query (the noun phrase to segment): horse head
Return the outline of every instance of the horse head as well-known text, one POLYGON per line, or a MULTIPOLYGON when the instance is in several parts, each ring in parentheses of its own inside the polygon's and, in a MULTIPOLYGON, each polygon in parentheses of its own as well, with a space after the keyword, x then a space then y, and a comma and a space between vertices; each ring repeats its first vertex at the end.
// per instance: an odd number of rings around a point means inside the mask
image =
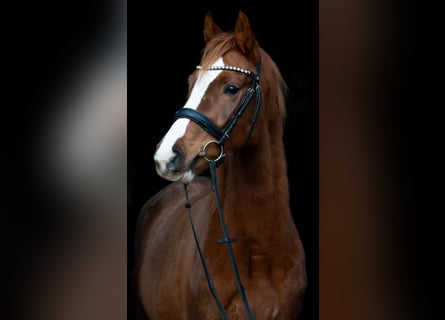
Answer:
POLYGON ((204 27, 204 36, 205 46, 200 64, 195 71, 191 73, 188 79, 189 89, 185 105, 176 113, 175 120, 169 130, 157 145, 154 157, 157 173, 167 180, 188 183, 196 176, 208 169, 208 159, 219 160, 248 143, 255 143, 258 139, 257 135, 251 133, 256 122, 261 99, 261 92, 259 88, 259 73, 261 65, 260 56, 261 50, 251 29, 249 21, 246 15, 240 11, 233 32, 224 32, 215 24, 209 12, 205 18, 204 27))

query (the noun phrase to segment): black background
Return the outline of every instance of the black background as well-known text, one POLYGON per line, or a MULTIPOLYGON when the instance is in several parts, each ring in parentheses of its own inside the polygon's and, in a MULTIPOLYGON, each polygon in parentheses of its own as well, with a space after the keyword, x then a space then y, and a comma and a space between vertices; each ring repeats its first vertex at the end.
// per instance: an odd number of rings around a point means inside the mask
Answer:
MULTIPOLYGON (((202 33, 204 15, 210 8, 216 22, 224 29, 232 28, 239 8, 248 13, 252 28, 260 43, 276 62, 290 88, 285 142, 289 164, 292 209, 306 249, 309 283, 303 319, 318 319, 318 113, 318 46, 320 41, 318 31, 319 2, 305 0, 296 2, 278 1, 263 3, 257 1, 239 2, 194 1, 189 3, 141 2, 131 4, 129 38, 128 157, 128 239, 128 267, 131 274, 134 224, 142 204, 166 183, 155 174, 152 158, 154 147, 171 123, 173 112, 183 104, 187 86, 187 75, 195 68, 203 46, 202 33)), ((114 40, 115 31, 122 28, 121 19, 127 20, 126 5, 115 6, 113 0, 68 1, 27 1, 2 3, 2 113, 0 119, 1 173, 0 190, 1 228, 0 239, 2 253, 1 280, 5 292, 1 312, 16 311, 1 318, 16 319, 18 310, 25 310, 27 306, 9 303, 21 297, 19 289, 29 268, 29 250, 36 255, 41 242, 57 243, 61 230, 57 214, 47 210, 34 178, 33 156, 35 135, 46 123, 44 119, 53 112, 48 105, 48 97, 64 89, 62 85, 83 63, 85 59, 114 40)), ((386 243, 402 256, 396 261, 381 261, 396 271, 389 276, 401 278, 403 282, 401 307, 412 312, 413 318, 423 319, 435 317, 443 302, 437 291, 443 283, 441 257, 443 253, 443 233, 441 219, 443 212, 443 44, 443 12, 431 4, 409 1, 404 3, 389 2, 382 15, 389 19, 385 32, 394 36, 391 42, 383 44, 379 49, 388 55, 380 67, 390 78, 377 78, 378 84, 389 85, 381 92, 373 92, 373 99, 378 102, 376 118, 368 120, 374 128, 389 134, 390 163, 394 171, 389 179, 394 190, 388 194, 395 208, 384 221, 401 237, 386 243)), ((341 1, 326 10, 342 12, 350 7, 341 1)), ((348 313, 325 314, 327 319, 346 319, 348 313)), ((334 26, 344 24, 340 14, 332 17, 334 26)), ((133 297, 129 291, 128 309, 131 320, 133 297)), ((374 23, 383 23, 377 10, 374 23)), ((325 293, 329 284, 320 283, 325 293)), ((342 181, 332 181, 334 188, 342 181)), ((346 263, 355 264, 353 257, 346 263)))
POLYGON ((288 160, 292 212, 306 251, 308 284, 302 319, 318 319, 318 3, 314 1, 260 3, 256 1, 234 2, 195 1, 190 3, 174 3, 167 2, 130 4, 130 27, 127 35, 127 1, 98 1, 53 1, 9 3, 2 4, 4 44, 3 66, 5 101, 2 117, 1 147, 4 152, 2 159, 1 205, 2 217, 2 250, 9 263, 2 264, 3 283, 7 298, 3 310, 7 315, 3 318, 19 318, 31 300, 27 289, 33 286, 31 272, 36 261, 45 266, 39 254, 62 244, 67 235, 72 233, 81 238, 75 226, 54 208, 61 195, 44 191, 35 161, 39 146, 36 139, 48 124, 48 120, 55 111, 52 98, 64 93, 91 57, 98 57, 112 49, 116 41, 128 42, 129 85, 127 131, 127 152, 128 168, 127 172, 128 318, 134 318, 134 297, 131 285, 134 231, 135 223, 141 207, 146 200, 167 183, 155 174, 152 158, 155 146, 170 125, 173 113, 184 103, 187 87, 187 76, 197 65, 203 45, 203 24, 205 15, 209 10, 217 24, 224 30, 233 29, 240 8, 248 15, 253 30, 260 44, 274 59, 290 89, 287 104, 288 117, 285 134, 285 143, 288 160))
MULTIPOLYGON (((288 155, 292 208, 307 251, 309 284, 307 298, 303 313, 305 319, 318 319, 318 96, 318 43, 327 40, 318 38, 318 1, 302 1, 240 2, 229 1, 157 2, 134 2, 130 5, 129 54, 128 140, 128 265, 131 273, 134 223, 143 202, 166 183, 155 175, 152 159, 155 144, 170 125, 172 115, 184 102, 187 75, 195 68, 202 46, 202 24, 205 13, 210 8, 217 23, 225 29, 232 28, 238 9, 242 8, 248 15, 253 29, 260 43, 278 64, 291 90, 288 100, 288 118, 285 141, 288 155)), ((375 11, 374 1, 364 1, 365 11, 377 26, 386 23, 383 33, 395 37, 377 48, 387 55, 379 66, 390 78, 378 78, 376 82, 389 86, 380 92, 372 92, 374 101, 378 102, 377 119, 368 119, 372 126, 390 136, 384 145, 392 153, 382 155, 394 170, 388 180, 394 189, 388 194, 395 207, 382 221, 400 236, 385 243, 401 256, 394 261, 382 259, 391 277, 402 279, 401 300, 397 307, 408 310, 414 319, 435 318, 443 303, 439 293, 443 285, 443 162, 443 11, 430 3, 417 1, 391 1, 375 11)), ((28 269, 29 252, 37 252, 41 242, 58 243, 60 230, 56 213, 47 210, 33 177, 34 135, 46 124, 45 119, 52 111, 48 105, 48 97, 62 90, 61 85, 75 73, 86 59, 114 38, 114 30, 122 28, 121 19, 127 20, 126 1, 89 0, 3 2, 1 6, 2 64, 2 106, 0 120, 1 173, 0 188, 1 229, 0 238, 2 255, 1 278, 3 289, 2 319, 18 319, 16 310, 25 310, 27 305, 12 306, 28 269)), ((351 4, 339 1, 323 5, 332 16, 332 27, 355 28, 355 22, 342 20, 342 14, 351 4)), ((326 319, 346 319, 351 301, 345 299, 340 312, 324 314, 326 319)), ((322 281, 320 291, 336 293, 336 288, 329 288, 329 283, 322 281)), ((340 270, 331 277, 349 277, 340 270)), ((132 298, 129 294, 129 320, 132 314, 132 298)), ((320 108, 331 108, 329 99, 320 108)), ((332 181, 333 190, 343 181, 332 181)), ((365 34, 364 41, 376 46, 365 34)), ((354 257, 345 262, 354 265, 354 257)), ((329 70, 321 68, 320 72, 326 74, 329 70)), ((331 233, 323 234, 330 241, 331 233)), ((329 265, 321 264, 323 268, 329 270, 329 265)))
MULTIPOLYGON (((130 66, 130 70, 129 83, 131 94, 128 101, 128 216, 129 266, 132 267, 131 246, 135 222, 144 201, 168 183, 155 174, 153 155, 156 145, 171 125, 174 112, 184 104, 187 90, 187 78, 198 63, 203 45, 203 24, 205 15, 209 10, 216 23, 224 30, 233 30, 238 11, 243 10, 249 18, 252 29, 261 45, 277 64, 290 89, 287 101, 288 115, 285 134, 285 147, 287 151, 292 213, 306 250, 307 260, 308 287, 301 319, 318 319, 318 19, 318 3, 313 1, 301 1, 294 3, 280 1, 271 3, 252 2, 244 4, 226 2, 216 5, 212 2, 195 2, 189 6, 180 5, 172 10, 166 10, 163 5, 152 11, 140 15, 140 19, 131 19, 130 28, 137 31, 129 36, 130 66)), ((131 315, 132 302, 130 295, 129 311, 131 315)))

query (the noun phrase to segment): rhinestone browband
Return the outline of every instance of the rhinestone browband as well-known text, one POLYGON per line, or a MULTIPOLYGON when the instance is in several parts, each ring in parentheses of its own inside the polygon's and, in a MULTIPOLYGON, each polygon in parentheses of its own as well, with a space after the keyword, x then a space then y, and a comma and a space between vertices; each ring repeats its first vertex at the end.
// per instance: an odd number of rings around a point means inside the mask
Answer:
MULTIPOLYGON (((241 72, 245 73, 252 76, 254 74, 251 71, 243 68, 233 66, 229 66, 223 65, 225 66, 211 66, 207 68, 204 69, 207 70, 229 70, 241 72)), ((202 66, 199 65, 195 68, 198 69, 203 70, 202 66)))

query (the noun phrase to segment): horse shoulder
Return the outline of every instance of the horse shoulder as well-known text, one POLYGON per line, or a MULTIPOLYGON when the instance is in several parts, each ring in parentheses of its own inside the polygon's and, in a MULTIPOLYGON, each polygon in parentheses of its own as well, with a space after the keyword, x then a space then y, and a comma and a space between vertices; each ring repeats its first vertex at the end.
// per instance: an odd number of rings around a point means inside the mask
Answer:
MULTIPOLYGON (((183 241, 191 235, 188 225, 184 207, 186 200, 184 185, 178 182, 172 182, 146 201, 141 210, 137 225, 136 252, 136 276, 138 295, 140 296, 142 309, 150 310, 158 315, 164 314, 179 315, 185 312, 178 304, 186 295, 187 286, 181 286, 171 292, 167 288, 178 287, 178 280, 191 278, 188 273, 180 279, 180 274, 190 272, 186 266, 191 264, 192 255, 186 253, 195 248, 193 241, 183 241), (168 244, 176 244, 171 246, 168 244)), ((195 204, 208 202, 211 191, 209 179, 204 177, 197 177, 187 187, 190 202, 195 204)))
MULTIPOLYGON (((136 253, 141 252, 144 238, 148 231, 154 220, 167 211, 172 210, 180 204, 183 205, 186 201, 184 186, 182 183, 176 182, 172 182, 163 188, 145 202, 141 209, 138 219, 136 223, 135 244, 136 253)), ((208 177, 202 176, 204 177, 197 177, 187 186, 187 190, 190 202, 197 202, 209 193, 211 189, 210 180, 208 177)))

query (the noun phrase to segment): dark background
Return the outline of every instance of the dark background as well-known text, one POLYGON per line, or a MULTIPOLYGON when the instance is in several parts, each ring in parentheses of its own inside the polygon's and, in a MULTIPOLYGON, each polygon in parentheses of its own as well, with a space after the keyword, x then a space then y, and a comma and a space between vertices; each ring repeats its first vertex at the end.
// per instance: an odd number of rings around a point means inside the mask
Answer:
MULTIPOLYGON (((89 203, 73 203, 59 190, 43 181, 39 158, 47 152, 40 145, 41 134, 52 124, 50 120, 55 113, 70 114, 67 107, 54 105, 54 99, 66 94, 91 61, 99 63, 111 51, 128 47, 130 66, 127 126, 127 207, 126 218, 127 232, 128 320, 134 317, 134 297, 131 286, 134 228, 139 211, 144 202, 167 183, 156 175, 152 158, 155 146, 171 124, 173 113, 183 105, 187 89, 187 77, 198 63, 203 45, 203 24, 205 15, 209 9, 220 28, 233 29, 239 8, 246 13, 259 43, 274 59, 289 87, 285 141, 288 162, 292 212, 306 251, 308 284, 302 319, 318 319, 318 3, 314 1, 260 3, 256 1, 236 2, 195 1, 191 3, 133 3, 130 12, 130 28, 127 35, 127 1, 102 1, 53 1, 6 3, 2 6, 4 44, 3 73, 5 97, 1 120, 2 174, 1 186, 2 250, 6 263, 2 264, 2 280, 5 297, 2 319, 28 318, 44 299, 43 309, 57 307, 72 290, 53 294, 42 273, 54 284, 64 286, 64 281, 51 279, 53 269, 68 279, 70 275, 65 265, 76 265, 72 255, 103 241, 100 232, 109 231, 104 225, 109 221, 78 221, 78 217, 67 216, 64 212, 87 208, 89 203)), ((94 292, 85 291, 83 298, 95 304, 94 292)), ((119 289, 122 276, 116 276, 110 286, 119 289)), ((117 258, 109 268, 124 265, 117 258)), ((92 277, 97 277, 92 260, 90 273, 92 277)), ((77 282, 87 287, 89 278, 77 282)), ((116 242, 123 242, 119 233, 114 236, 116 242)), ((102 288, 104 292, 99 297, 106 296, 109 290, 102 288)), ((107 248, 116 245, 112 240, 107 248)))
MULTIPOLYGON (((224 30, 232 30, 240 8, 248 15, 253 30, 260 44, 276 62, 290 90, 287 100, 288 115, 284 140, 287 153, 292 213, 306 250, 307 262, 308 286, 301 320, 318 319, 318 19, 318 2, 306 0, 292 3, 281 1, 266 4, 258 2, 238 3, 226 2, 216 5, 210 1, 193 2, 190 6, 178 5, 168 11, 164 5, 139 15, 140 19, 133 18, 129 28, 136 31, 130 34, 129 50, 131 57, 130 87, 131 91, 128 102, 128 233, 130 274, 132 263, 132 244, 136 219, 143 204, 152 195, 168 183, 156 174, 153 161, 153 155, 156 145, 171 125, 174 112, 184 104, 187 91, 187 78, 198 63, 203 45, 203 25, 205 13, 210 10, 216 23, 224 30)), ((132 294, 129 300, 129 314, 132 314, 132 294)))
MULTIPOLYGON (((320 282, 320 319, 429 319, 441 314, 443 302, 440 291, 443 286, 443 163, 443 17, 439 5, 417 1, 400 2, 351 1, 321 2, 302 1, 239 2, 224 1, 162 2, 131 2, 129 31, 130 93, 128 103, 128 190, 124 205, 128 210, 124 224, 128 219, 128 267, 132 267, 132 244, 135 220, 143 202, 166 183, 155 175, 152 159, 155 144, 170 125, 173 113, 184 102, 187 75, 195 68, 202 46, 202 23, 206 10, 211 8, 215 20, 224 28, 232 28, 238 8, 242 8, 249 16, 258 40, 277 62, 291 90, 288 99, 289 115, 285 140, 288 151, 293 213, 307 250, 309 285, 303 316, 307 319, 318 319, 318 250, 331 253, 336 262, 342 262, 341 268, 333 270, 329 258, 319 262, 325 276, 320 282), (376 131, 378 139, 370 159, 383 157, 382 166, 391 169, 380 174, 381 181, 374 186, 388 199, 390 210, 377 210, 370 215, 379 217, 378 230, 354 219, 368 203, 353 209, 345 220, 342 206, 320 197, 320 202, 328 207, 319 215, 322 232, 318 233, 318 161, 337 175, 324 177, 329 197, 336 199, 339 189, 346 187, 343 204, 354 200, 353 186, 343 178, 351 171, 347 164, 331 160, 346 143, 341 138, 333 143, 328 139, 340 130, 347 139, 363 127, 363 122, 355 123, 354 113, 365 114, 366 124, 376 131), (366 289, 347 270, 357 270, 359 279, 369 277, 359 268, 363 250, 357 234, 341 234, 338 230, 345 227, 369 233, 371 241, 383 240, 380 249, 388 249, 393 254, 379 257, 384 269, 375 271, 376 301, 369 300, 366 289), (357 41, 365 47, 365 53, 376 57, 377 63, 351 79, 348 68, 355 67, 356 51, 346 57, 343 52, 346 46, 355 46, 357 41), (352 98, 355 93, 351 88, 355 82, 363 82, 369 91, 361 99, 371 103, 369 110, 352 98), (402 317, 379 311, 377 307, 389 302, 396 309, 406 311, 402 317), (319 71, 326 79, 324 87, 318 90, 318 53, 325 55, 326 62, 319 71), (318 136, 335 151, 318 157, 318 136), (385 291, 384 279, 397 279, 396 292, 385 291), (319 134, 317 110, 328 112, 319 134), (340 41, 348 31, 355 32, 357 38, 340 41), (389 237, 381 237, 381 229, 389 230, 389 237), (345 294, 340 289, 352 284, 352 289, 345 294), (318 14, 323 30, 318 33, 318 14), (333 44, 318 50, 319 44, 333 44), (355 126, 353 131, 339 124, 355 126), (338 279, 339 287, 332 285, 333 279, 338 279), (348 244, 356 249, 348 252, 348 244), (385 41, 374 40, 382 35, 385 41)), ((0 120, 1 173, 0 188, 0 233, 2 297, 1 319, 19 319, 49 286, 44 281, 30 291, 25 289, 41 277, 30 277, 36 260, 44 267, 52 267, 53 247, 70 248, 66 241, 67 234, 84 240, 84 233, 59 210, 48 210, 61 196, 60 192, 44 193, 36 176, 35 157, 45 152, 36 143, 36 138, 48 125, 47 119, 54 113, 49 98, 62 92, 88 59, 108 50, 117 30, 126 32, 126 1, 98 0, 42 1, 2 2, 2 106, 0 120), (41 252, 50 250, 49 256, 41 256, 41 252)), ((85 290, 84 295, 93 305, 100 295, 85 290)), ((57 306, 62 294, 50 295, 50 307, 57 306)), ((131 320, 133 298, 130 293, 128 308, 131 320)), ((359 146, 369 146, 369 142, 357 138, 359 146)), ((107 265, 125 265, 119 259, 107 265)), ((118 283, 125 276, 114 277, 118 283)), ((75 301, 76 310, 83 310, 75 301)), ((118 234, 116 240, 124 242, 118 234)))
MULTIPOLYGON (((85 248, 97 247, 99 243, 106 244, 101 250, 112 247, 116 249, 116 243, 125 243, 119 228, 111 231, 111 215, 105 216, 99 222, 94 217, 99 210, 97 204, 109 203, 108 199, 98 199, 99 190, 91 183, 89 193, 91 202, 87 203, 86 198, 73 198, 65 191, 71 188, 71 182, 67 180, 57 187, 48 177, 55 173, 54 166, 58 161, 52 154, 55 140, 46 139, 45 133, 54 128, 56 114, 67 117, 80 106, 70 104, 70 99, 79 97, 84 92, 76 92, 75 88, 80 78, 98 74, 94 67, 100 65, 112 56, 119 56, 117 67, 122 69, 126 60, 126 0, 60 1, 45 0, 41 1, 4 2, 1 6, 2 68, 2 110, 0 118, 0 228, 0 276, 2 301, 0 305, 0 319, 52 319, 50 315, 55 309, 67 307, 67 313, 75 317, 75 310, 91 315, 101 308, 97 297, 104 298, 108 292, 124 291, 119 284, 127 275, 120 274, 109 281, 111 289, 92 293, 94 285, 92 279, 99 279, 94 261, 105 261, 100 253, 87 256, 85 248), (80 264, 86 267, 83 274, 87 278, 75 280, 81 290, 89 283, 93 285, 82 294, 93 308, 88 309, 79 301, 84 299, 69 295, 75 291, 68 283, 81 273, 80 264), (106 240, 103 231, 113 235, 106 240), (87 214, 87 207, 95 214, 87 214)), ((117 256, 109 260, 107 270, 124 265, 117 256)), ((51 139, 63 136, 65 128, 61 127, 53 132, 51 139)), ((121 169, 113 171, 111 175, 121 175, 121 169)), ((126 226, 126 219, 118 221, 120 226, 126 226)), ((123 207, 126 198, 123 194, 120 198, 123 207)), ((122 298, 114 306, 124 304, 122 298)), ((86 140, 95 138, 90 134, 86 140)), ((121 149, 119 154, 124 155, 125 151, 121 149)))

